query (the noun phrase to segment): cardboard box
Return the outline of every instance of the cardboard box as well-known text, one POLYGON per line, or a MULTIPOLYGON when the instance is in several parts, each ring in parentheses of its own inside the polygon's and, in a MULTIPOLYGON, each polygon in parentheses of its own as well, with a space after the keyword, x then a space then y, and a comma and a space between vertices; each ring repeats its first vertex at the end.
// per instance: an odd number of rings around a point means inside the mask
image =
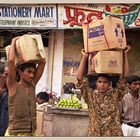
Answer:
POLYGON ((92 62, 92 58, 98 53, 96 52, 92 53, 90 53, 88 59, 88 74, 93 75, 95 74, 95 69, 93 67, 92 62))
MULTIPOLYGON (((16 45, 16 50, 15 63, 16 65, 21 64, 27 62, 33 62, 33 61, 37 63, 37 61, 42 59, 46 59, 45 48, 44 50, 43 42, 41 36, 42 35, 24 35, 22 36, 17 40, 16 45)), ((5 47, 7 59, 9 56, 10 45, 9 45, 5 47)))
POLYGON ((22 36, 17 40, 16 45, 17 57, 18 61, 17 64, 21 64, 25 62, 37 61, 42 59, 46 59, 45 48, 44 50, 43 42, 41 36, 42 35, 24 35, 22 36))
MULTIPOLYGON (((9 45, 5 47, 6 54, 7 60, 9 56, 10 46, 10 45, 9 45)), ((15 58, 15 64, 17 64, 18 60, 16 55, 15 58)))
POLYGON ((92 61, 92 66, 89 67, 91 70, 96 72, 97 73, 101 73, 116 74, 122 74, 123 68, 123 55, 122 51, 100 51, 95 55, 93 56, 92 61))
POLYGON ((83 30, 84 44, 85 52, 88 53, 95 51, 106 50, 114 49, 118 50, 123 49, 126 47, 126 41, 125 30, 123 22, 123 20, 115 17, 109 16, 101 20, 97 20, 96 22, 92 22, 88 24, 83 24, 83 30))

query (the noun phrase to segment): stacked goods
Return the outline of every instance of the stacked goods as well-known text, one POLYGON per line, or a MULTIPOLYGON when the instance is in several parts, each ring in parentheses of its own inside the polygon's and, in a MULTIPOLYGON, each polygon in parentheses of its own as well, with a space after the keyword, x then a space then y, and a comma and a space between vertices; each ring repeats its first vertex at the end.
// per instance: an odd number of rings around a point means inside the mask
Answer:
POLYGON ((115 17, 108 16, 101 20, 97 20, 96 22, 92 22, 88 24, 84 24, 83 27, 84 46, 84 48, 86 53, 90 53, 96 51, 107 50, 114 49, 118 50, 119 49, 124 49, 126 46, 125 30, 124 27, 123 20, 115 17))
POLYGON ((70 99, 66 99, 64 98, 60 99, 60 100, 56 106, 56 108, 69 108, 80 109, 81 108, 81 104, 79 99, 76 97, 74 97, 70 99))
POLYGON ((124 27, 123 20, 118 18, 109 16, 110 17, 105 17, 104 19, 96 21, 97 22, 92 22, 88 24, 83 25, 84 46, 85 52, 90 54, 88 60, 88 74, 100 73, 117 74, 122 74, 123 68, 123 56, 122 50, 124 50, 126 46, 126 42, 125 31, 124 27))
POLYGON ((122 72, 122 68, 123 66, 122 61, 123 57, 122 55, 122 51, 99 51, 96 55, 92 57, 90 61, 91 61, 89 69, 90 73, 94 72, 95 71, 97 73, 104 73, 117 74, 121 74, 122 72))
MULTIPOLYGON (((17 41, 16 44, 16 62, 14 63, 19 64, 21 64, 27 62, 37 61, 43 59, 47 58, 46 57, 44 48, 43 43, 41 36, 42 35, 25 35, 21 36, 17 41)), ((6 53, 8 57, 9 48, 11 47, 8 47, 10 46, 6 47, 6 53)))
MULTIPOLYGON (((5 47, 6 54, 7 58, 9 57, 10 45, 9 45, 5 47)), ((15 56, 15 64, 17 64, 18 60, 17 61, 17 56, 15 56)))
POLYGON ((93 57, 99 52, 93 52, 95 53, 90 53, 88 59, 88 74, 93 75, 91 74, 95 74, 96 71, 95 66, 94 68, 92 63, 94 62, 92 61, 93 57))
POLYGON ((82 109, 84 110, 88 110, 88 105, 86 103, 82 103, 82 109))

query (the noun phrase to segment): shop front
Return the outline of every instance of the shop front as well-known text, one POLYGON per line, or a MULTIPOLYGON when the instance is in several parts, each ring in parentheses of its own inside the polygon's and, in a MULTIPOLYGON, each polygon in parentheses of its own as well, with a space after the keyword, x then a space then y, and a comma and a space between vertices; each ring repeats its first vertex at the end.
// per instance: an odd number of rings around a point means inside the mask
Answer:
POLYGON ((139 60, 139 54, 136 52, 139 52, 139 42, 138 38, 140 25, 139 5, 137 4, 134 5, 130 4, 109 4, 111 5, 103 4, 93 4, 76 4, 72 5, 68 4, 42 4, 38 5, 34 4, 25 5, 27 4, 3 5, 1 3, 0 12, 1 15, 0 20, 0 58, 2 62, 6 62, 6 56, 4 47, 10 44, 11 40, 14 36, 21 35, 31 32, 32 33, 37 33, 41 34, 45 48, 47 56, 47 63, 46 68, 44 74, 45 74, 39 84, 41 87, 37 88, 37 92, 44 88, 48 89, 54 92, 59 96, 63 93, 63 86, 67 83, 71 82, 75 84, 77 83, 75 76, 76 71, 79 66, 81 58, 81 49, 84 48, 83 37, 82 24, 86 24, 91 22, 95 22, 96 20, 101 19, 109 15, 117 16, 123 19, 126 29, 126 34, 127 40, 131 42, 133 47, 133 50, 130 55, 129 59, 130 65, 135 65, 135 70, 133 66, 130 69, 130 73, 135 74, 139 74, 139 65, 135 60, 139 60))
MULTIPOLYGON (((64 86, 68 83, 77 84, 76 75, 76 71, 79 67, 82 55, 81 56, 81 51, 84 47, 83 38, 82 24, 86 24, 103 18, 109 15, 118 16, 124 20, 126 34, 127 40, 133 45, 132 50, 129 55, 130 74, 135 74, 140 75, 139 66, 140 68, 140 56, 139 58, 140 46, 139 34, 140 32, 140 22, 139 5, 125 4, 113 4, 109 5, 103 4, 89 4, 39 4, 41 5, 35 4, 12 4, 14 5, 8 4, 6 5, 0 4, 0 58, 1 62, 6 63, 7 58, 5 52, 5 47, 10 44, 12 38, 16 36, 25 34, 29 32, 42 35, 42 37, 46 53, 46 65, 42 76, 37 86, 36 90, 36 94, 40 91, 44 90, 49 91, 53 93, 57 96, 61 97, 65 94, 72 94, 70 93, 65 93, 64 86)), ((44 120, 43 125, 43 130, 46 136, 86 136, 86 132, 88 124, 88 110, 62 109, 51 108, 51 112, 45 112, 44 120)))

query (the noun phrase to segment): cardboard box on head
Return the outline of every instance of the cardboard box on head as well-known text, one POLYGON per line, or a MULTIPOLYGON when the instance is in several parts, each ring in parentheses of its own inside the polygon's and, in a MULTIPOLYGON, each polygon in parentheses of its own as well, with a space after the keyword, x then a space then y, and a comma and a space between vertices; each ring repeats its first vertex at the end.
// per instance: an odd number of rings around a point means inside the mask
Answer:
POLYGON ((43 42, 41 36, 42 35, 24 35, 22 36, 17 40, 16 45, 17 56, 19 63, 27 62, 32 61, 36 61, 41 59, 45 59, 46 57, 45 51, 44 49, 43 42))
MULTIPOLYGON (((34 34, 32 35, 24 35, 19 38, 16 43, 16 58, 15 63, 16 65, 28 62, 36 62, 37 64, 37 61, 42 59, 46 59, 45 48, 44 50, 43 42, 41 36, 42 35, 34 34)), ((9 46, 5 48, 7 53, 6 53, 8 57, 8 51, 9 53, 10 44, 9 46)))
POLYGON ((92 61, 93 57, 99 52, 95 51, 97 52, 90 53, 88 59, 88 74, 91 75, 92 75, 96 73, 95 70, 95 69, 92 64, 93 62, 92 61))
POLYGON ((92 22, 88 24, 83 24, 83 28, 84 46, 85 52, 88 53, 96 51, 105 50, 109 50, 113 49, 116 50, 125 49, 126 45, 126 41, 125 30, 123 22, 123 20, 115 17, 109 16, 107 17, 103 18, 105 19, 97 20, 96 22, 92 22))
POLYGON ((92 61, 89 66, 88 67, 89 70, 88 70, 90 73, 95 71, 97 73, 101 73, 116 74, 122 74, 123 68, 123 55, 122 51, 99 51, 97 54, 93 55, 90 57, 90 61, 92 61), (91 59, 92 56, 92 60, 91 59))
MULTIPOLYGON (((7 60, 9 57, 9 53, 11 45, 9 45, 5 47, 6 54, 7 60)), ((17 61, 17 56, 15 56, 15 64, 17 64, 18 60, 17 61)))

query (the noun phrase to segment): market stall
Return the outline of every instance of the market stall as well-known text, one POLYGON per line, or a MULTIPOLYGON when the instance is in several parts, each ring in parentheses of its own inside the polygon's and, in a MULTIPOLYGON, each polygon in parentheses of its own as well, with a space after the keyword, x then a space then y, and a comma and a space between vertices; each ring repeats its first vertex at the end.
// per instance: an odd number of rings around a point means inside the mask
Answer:
POLYGON ((58 109, 51 107, 53 108, 49 108, 47 112, 45 112, 44 119, 44 126, 43 131, 45 132, 45 136, 87 136, 88 118, 88 112, 87 110, 77 109, 58 109))

